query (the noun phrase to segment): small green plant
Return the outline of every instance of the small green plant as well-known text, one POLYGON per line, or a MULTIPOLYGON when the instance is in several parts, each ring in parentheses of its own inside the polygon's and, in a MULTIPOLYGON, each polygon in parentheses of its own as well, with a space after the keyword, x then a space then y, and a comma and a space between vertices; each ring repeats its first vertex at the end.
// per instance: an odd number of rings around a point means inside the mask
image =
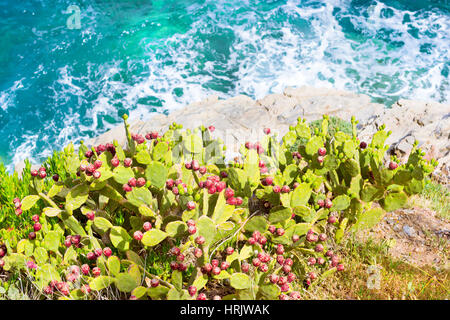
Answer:
POLYGON ((152 131, 145 136, 130 133, 125 115, 124 120, 128 146, 125 150, 116 142, 89 148, 82 143, 76 152, 72 143, 38 170, 30 172, 30 194, 21 199, 12 200, 15 207, 26 213, 44 204, 38 215, 19 215, 33 224, 33 231, 16 243, 5 238, 0 256, 1 269, 26 276, 45 298, 74 299, 90 299, 113 288, 129 299, 300 299, 303 292, 316 285, 335 272, 342 272, 346 268, 334 250, 347 234, 372 227, 378 223, 386 212, 403 207, 409 196, 423 191, 425 177, 435 168, 436 161, 428 162, 422 158, 423 152, 415 145, 407 162, 401 165, 394 156, 387 165, 382 162, 388 147, 384 142, 389 135, 382 126, 369 143, 359 142, 356 136, 356 121, 352 119, 350 134, 337 129, 332 135, 327 116, 313 129, 300 118, 279 143, 266 128, 262 141, 245 143, 240 149, 241 157, 226 165, 223 144, 213 137, 214 127, 185 130, 175 123, 162 135, 152 131), (211 288, 219 284, 225 288, 223 295, 210 295, 211 288), (50 170, 61 172, 57 179, 48 178, 50 170))

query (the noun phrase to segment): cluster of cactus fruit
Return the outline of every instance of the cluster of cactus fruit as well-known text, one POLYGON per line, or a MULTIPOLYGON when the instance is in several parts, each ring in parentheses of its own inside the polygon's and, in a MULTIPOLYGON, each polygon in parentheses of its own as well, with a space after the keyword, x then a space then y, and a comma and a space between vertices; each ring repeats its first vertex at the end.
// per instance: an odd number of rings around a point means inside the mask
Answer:
POLYGON ((324 116, 320 127, 312 131, 305 120, 300 119, 279 142, 267 127, 260 142, 246 142, 240 149, 240 157, 226 164, 222 141, 213 138, 214 127, 183 130, 180 125, 172 124, 163 135, 153 131, 144 136, 130 133, 125 115, 124 120, 128 143, 125 150, 116 142, 88 149, 82 142, 77 152, 71 144, 64 149, 65 177, 52 175, 54 183, 46 194, 43 190, 43 183, 49 176, 46 166, 32 172, 31 195, 14 201, 17 216, 41 201, 46 205, 41 214, 32 216, 34 225, 27 238, 17 242, 7 241, 0 246, 0 270, 25 274, 41 292, 43 298, 76 299, 92 299, 113 287, 126 299, 273 299, 292 300, 301 299, 303 292, 334 272, 345 270, 338 255, 339 244, 347 233, 371 228, 381 220, 385 212, 404 207, 409 195, 420 192, 424 184, 424 178, 437 166, 435 161, 428 162, 423 159, 423 152, 415 145, 407 161, 401 165, 394 157, 387 165, 384 159, 388 147, 384 143, 389 134, 382 126, 369 143, 358 141, 355 122, 352 118, 353 135, 337 131, 332 137, 328 132, 328 117, 324 116), (170 268, 155 270, 145 263, 151 255, 168 257, 170 268), (219 284, 226 288, 225 295, 212 294, 209 289, 219 284), (294 144, 299 144, 295 151, 290 150, 294 144))

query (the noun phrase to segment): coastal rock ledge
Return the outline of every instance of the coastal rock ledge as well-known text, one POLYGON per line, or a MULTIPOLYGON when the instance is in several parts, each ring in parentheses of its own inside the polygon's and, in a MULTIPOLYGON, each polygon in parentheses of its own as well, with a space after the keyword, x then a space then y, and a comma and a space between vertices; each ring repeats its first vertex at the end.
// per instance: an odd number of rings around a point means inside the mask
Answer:
MULTIPOLYGON (((350 121, 352 114, 359 120, 359 138, 366 141, 384 123, 392 133, 387 142, 392 146, 390 152, 402 158, 408 155, 415 140, 419 140, 419 145, 427 154, 427 158, 437 158, 440 164, 434 173, 439 182, 446 184, 450 183, 450 104, 445 104, 412 100, 399 100, 388 108, 381 104, 371 102, 370 96, 341 90, 309 87, 287 87, 282 94, 271 94, 256 101, 242 94, 222 101, 216 96, 211 96, 204 100, 193 103, 168 115, 156 114, 148 121, 135 121, 130 124, 131 132, 145 135, 150 131, 164 132, 173 121, 191 129, 202 125, 213 125, 216 129, 214 134, 233 147, 226 150, 228 158, 237 153, 239 145, 262 132, 262 128, 269 127, 281 137, 289 130, 289 125, 295 125, 299 116, 309 121, 321 119, 323 114, 334 116, 350 121)), ((87 145, 95 145, 116 139, 121 145, 126 143, 123 126, 120 125, 101 135, 88 141, 87 145)))
MULTIPOLYGON (((135 121, 130 124, 131 132, 145 135, 150 131, 164 132, 171 123, 175 122, 192 129, 201 125, 215 126, 215 135, 234 147, 227 149, 227 157, 232 157, 238 150, 239 145, 262 131, 262 128, 269 127, 281 137, 288 131, 290 125, 295 125, 299 116, 309 121, 321 119, 323 114, 334 116, 350 121, 352 114, 359 120, 359 138, 366 141, 383 123, 392 133, 387 142, 392 146, 390 152, 400 157, 408 155, 415 140, 419 140, 419 146, 427 153, 427 157, 439 159, 439 166, 435 172, 435 177, 442 183, 447 184, 450 180, 450 104, 444 104, 411 100, 400 100, 388 108, 381 104, 371 102, 370 96, 340 90, 308 87, 287 87, 282 94, 271 94, 256 101, 243 94, 226 100, 221 100, 216 96, 211 96, 202 101, 193 103, 168 115, 156 114, 148 121, 135 121)), ((88 141, 87 145, 95 145, 116 139, 121 145, 126 143, 123 126, 121 125, 105 133, 88 141)))

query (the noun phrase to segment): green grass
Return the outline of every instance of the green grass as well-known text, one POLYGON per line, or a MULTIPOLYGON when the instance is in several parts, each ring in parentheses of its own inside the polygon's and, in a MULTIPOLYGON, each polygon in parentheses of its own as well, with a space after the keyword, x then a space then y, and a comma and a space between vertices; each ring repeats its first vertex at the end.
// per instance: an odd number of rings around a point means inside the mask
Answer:
POLYGON ((438 217, 446 220, 450 220, 450 191, 448 187, 438 183, 431 180, 427 180, 425 184, 424 188, 420 194, 412 198, 410 202, 410 206, 416 205, 424 208, 428 208, 432 210, 436 211, 438 217))

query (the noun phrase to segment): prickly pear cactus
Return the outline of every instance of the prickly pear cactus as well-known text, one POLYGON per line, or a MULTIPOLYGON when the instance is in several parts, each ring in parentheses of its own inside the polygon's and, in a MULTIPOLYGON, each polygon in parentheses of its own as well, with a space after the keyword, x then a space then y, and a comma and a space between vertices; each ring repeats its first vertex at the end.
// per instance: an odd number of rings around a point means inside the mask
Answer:
POLYGON ((384 142, 390 133, 381 128, 368 143, 357 139, 356 121, 352 119, 352 134, 337 131, 330 134, 328 128, 329 118, 324 116, 321 125, 313 130, 301 118, 280 141, 265 128, 265 137, 258 142, 247 142, 240 149, 240 157, 226 165, 223 143, 214 138, 214 127, 185 130, 174 122, 165 133, 150 132, 144 136, 132 133, 124 116, 127 148, 123 149, 116 141, 90 148, 82 143, 77 152, 72 144, 60 152, 60 165, 66 173, 52 181, 47 177, 48 165, 32 173, 30 185, 31 194, 14 202, 22 213, 44 203, 42 211, 32 217, 34 225, 27 238, 19 241, 6 241, 0 249, 0 268, 23 275, 37 287, 43 297, 50 299, 91 299, 115 290, 128 299, 300 299, 303 292, 331 273, 345 270, 334 251, 346 234, 373 227, 381 220, 385 212, 403 207, 410 195, 421 191, 426 176, 432 172, 437 163, 423 160, 423 152, 415 145, 407 162, 402 164, 394 157, 386 164, 383 159, 388 147, 384 142), (219 284, 226 288, 224 296, 213 296, 209 289, 219 284))

